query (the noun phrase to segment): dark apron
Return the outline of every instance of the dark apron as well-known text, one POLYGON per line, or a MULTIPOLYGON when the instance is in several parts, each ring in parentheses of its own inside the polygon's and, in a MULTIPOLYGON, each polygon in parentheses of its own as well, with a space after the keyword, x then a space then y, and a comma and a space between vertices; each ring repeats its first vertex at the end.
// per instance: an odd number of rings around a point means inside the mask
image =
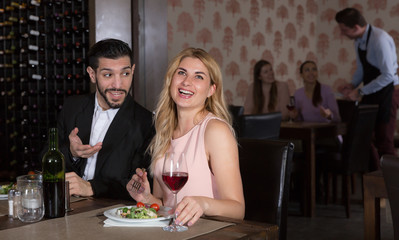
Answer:
MULTIPOLYGON (((378 104, 379 108, 377 118, 377 123, 386 123, 389 121, 392 98, 394 87, 392 82, 380 90, 372 94, 364 95, 361 102, 364 104, 378 104)), ((359 59, 363 67, 363 84, 365 85, 369 83, 373 80, 377 78, 381 73, 379 69, 375 67, 368 62, 366 57, 367 55, 367 48, 368 42, 372 29, 371 25, 367 36, 366 45, 366 50, 362 50, 358 46, 358 51, 359 59)))

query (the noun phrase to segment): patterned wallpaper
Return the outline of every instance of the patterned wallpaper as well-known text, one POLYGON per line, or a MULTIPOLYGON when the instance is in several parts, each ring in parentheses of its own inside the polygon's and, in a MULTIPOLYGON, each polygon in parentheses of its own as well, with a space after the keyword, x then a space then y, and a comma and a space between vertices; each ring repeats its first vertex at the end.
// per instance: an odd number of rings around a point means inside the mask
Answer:
POLYGON ((398 53, 399 45, 399 2, 394 0, 266 0, 168 0, 168 54, 169 60, 185 47, 200 47, 209 52, 219 62, 224 78, 224 91, 229 104, 243 105, 248 86, 252 81, 252 70, 256 61, 262 58, 272 62, 276 79, 288 82, 292 94, 298 88, 303 86, 298 70, 299 65, 306 59, 314 60, 318 65, 320 82, 330 85, 335 91, 338 84, 350 80, 355 68, 355 52, 353 46, 353 41, 341 36, 334 18, 336 12, 346 7, 356 7, 363 13, 369 23, 382 28, 394 37, 398 53))

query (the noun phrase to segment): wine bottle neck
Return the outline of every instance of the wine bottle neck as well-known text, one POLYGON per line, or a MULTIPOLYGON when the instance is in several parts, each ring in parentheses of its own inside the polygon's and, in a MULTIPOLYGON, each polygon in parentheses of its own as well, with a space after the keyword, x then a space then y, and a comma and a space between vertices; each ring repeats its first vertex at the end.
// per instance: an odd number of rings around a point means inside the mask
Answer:
POLYGON ((58 150, 58 132, 57 128, 50 128, 49 131, 49 150, 58 150))

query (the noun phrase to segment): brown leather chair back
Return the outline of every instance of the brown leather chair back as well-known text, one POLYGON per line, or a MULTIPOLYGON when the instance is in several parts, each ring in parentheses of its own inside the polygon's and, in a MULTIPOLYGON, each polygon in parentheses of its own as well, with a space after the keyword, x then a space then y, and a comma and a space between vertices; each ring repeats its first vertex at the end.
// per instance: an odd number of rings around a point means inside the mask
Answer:
POLYGON ((270 223, 275 224, 279 226, 279 239, 286 240, 287 228, 287 210, 290 178, 292 158, 294 145, 290 142, 274 140, 256 139, 251 139, 239 138, 239 145, 240 167, 243 184, 246 208, 245 213, 245 219, 270 223))
POLYGON ((394 239, 399 240, 399 158, 394 156, 388 155, 384 155, 381 159, 381 166, 385 183, 387 189, 388 197, 391 209, 393 223, 394 233, 394 239))
POLYGON ((261 114, 247 115, 242 115, 240 119, 240 131, 238 136, 242 138, 265 139, 278 139, 280 134, 280 125, 282 120, 282 116, 281 112, 274 112, 272 113, 261 114))

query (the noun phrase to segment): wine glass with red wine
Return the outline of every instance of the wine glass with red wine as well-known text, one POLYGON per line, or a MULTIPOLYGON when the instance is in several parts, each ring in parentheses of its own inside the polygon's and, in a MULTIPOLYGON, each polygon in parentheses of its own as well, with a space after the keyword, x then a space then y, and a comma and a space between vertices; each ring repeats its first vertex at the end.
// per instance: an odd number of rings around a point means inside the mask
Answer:
MULTIPOLYGON (((177 203, 177 194, 183 187, 186 183, 188 179, 188 173, 185 153, 180 154, 172 152, 169 152, 165 154, 162 176, 163 181, 168 187, 174 195, 174 200, 173 213, 176 209, 177 203)), ((185 231, 188 229, 186 226, 181 226, 176 224, 175 221, 177 216, 175 212, 173 218, 173 222, 168 226, 163 227, 164 231, 176 232, 180 232, 185 231)))
MULTIPOLYGON (((287 108, 290 112, 294 110, 295 108, 295 98, 294 96, 290 96, 289 104, 287 104, 286 108, 287 106, 287 108)), ((290 117, 292 116, 290 114, 289 122, 291 122, 294 120, 290 117)))

